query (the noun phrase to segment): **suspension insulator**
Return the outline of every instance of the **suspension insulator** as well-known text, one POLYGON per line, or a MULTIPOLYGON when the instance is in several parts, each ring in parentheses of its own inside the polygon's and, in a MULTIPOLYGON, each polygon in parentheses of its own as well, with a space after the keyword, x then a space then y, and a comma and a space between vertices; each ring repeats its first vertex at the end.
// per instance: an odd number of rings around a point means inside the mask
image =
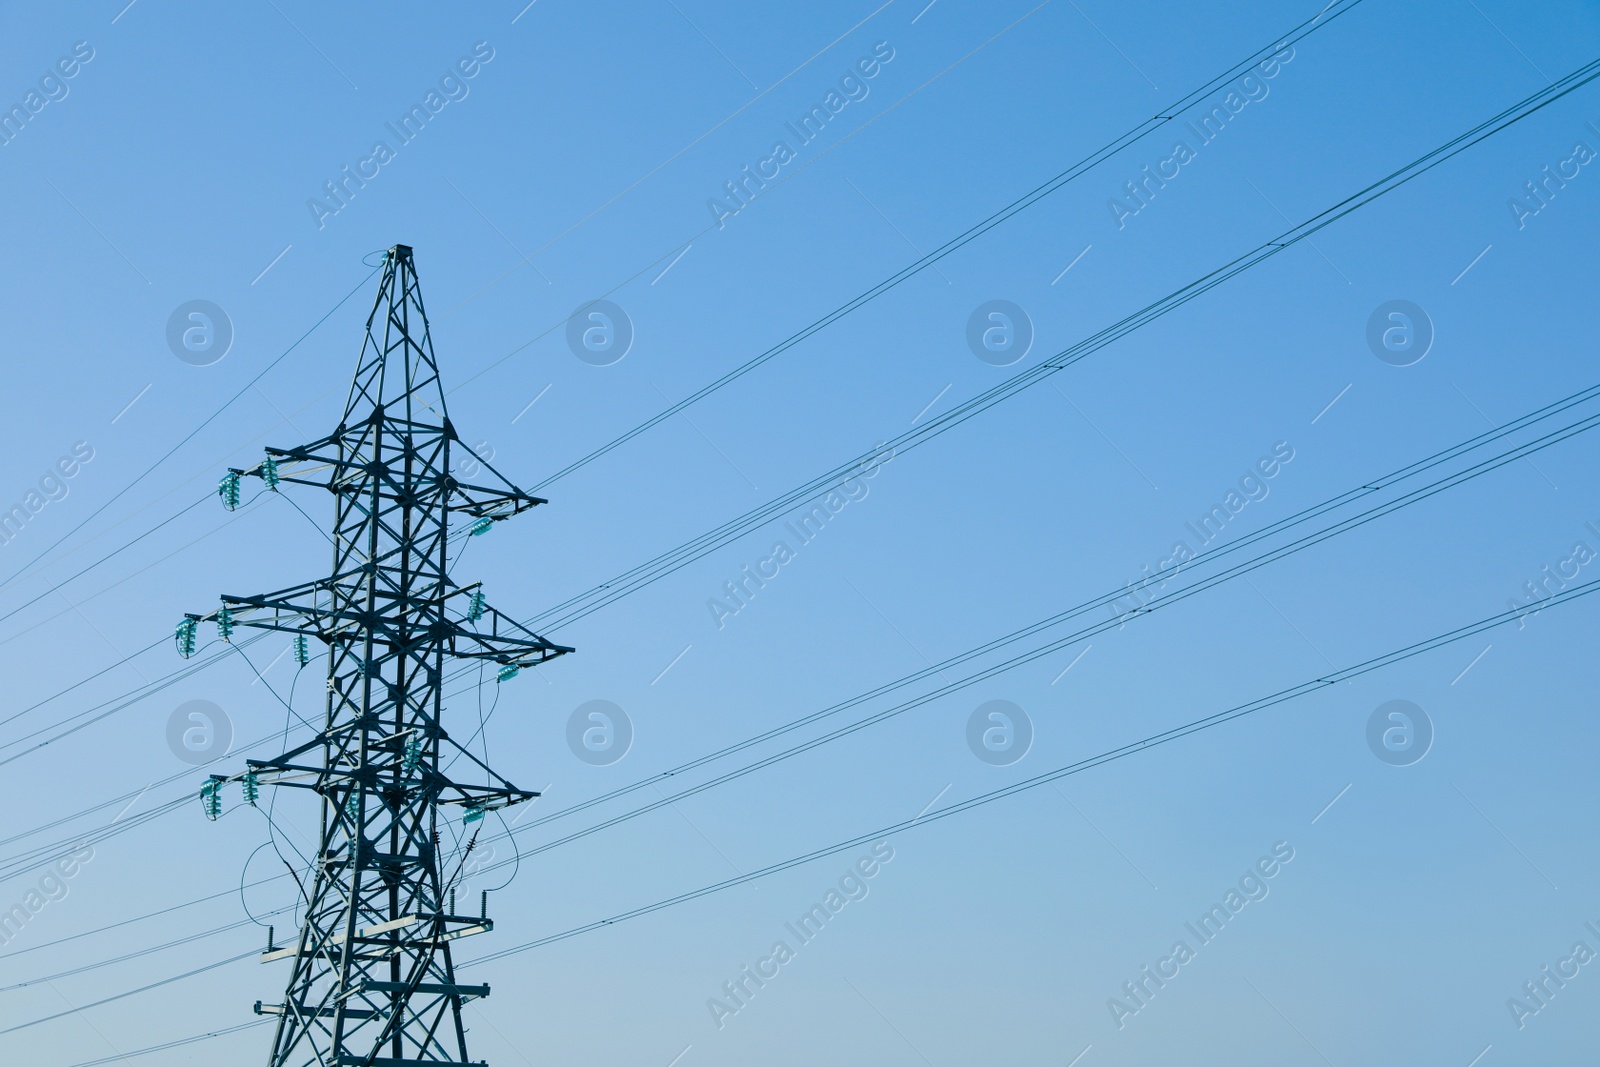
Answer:
POLYGON ((240 501, 240 471, 231 469, 219 482, 218 493, 226 509, 231 511, 238 508, 240 501))
POLYGON ((189 658, 194 654, 196 647, 196 641, 197 619, 186 617, 177 624, 175 635, 175 641, 178 653, 184 658, 189 658))
POLYGON ((402 764, 402 770, 408 775, 414 773, 420 766, 422 750, 422 742, 416 739, 406 741, 402 764))
POLYGON ((494 519, 487 517, 482 517, 473 522, 469 530, 470 536, 478 536, 488 531, 494 525, 494 519))
POLYGON ((219 636, 225 640, 231 640, 235 625, 230 608, 224 607, 217 612, 216 620, 219 636))
POLYGON ((242 779, 242 789, 244 800, 251 805, 255 805, 259 797, 259 783, 257 775, 253 772, 247 772, 242 779))
POLYGON ((303 668, 309 661, 308 641, 305 635, 296 635, 293 644, 293 653, 296 663, 303 668))
POLYGON ((204 813, 209 820, 214 821, 219 818, 221 811, 221 799, 218 782, 214 780, 208 780, 203 786, 200 794, 204 813))
POLYGON ((468 609, 466 616, 469 621, 478 621, 484 615, 486 608, 486 599, 481 589, 472 591, 469 597, 468 609))
POLYGON ((260 469, 260 475, 268 490, 277 491, 279 483, 279 477, 276 460, 269 455, 262 463, 260 469))

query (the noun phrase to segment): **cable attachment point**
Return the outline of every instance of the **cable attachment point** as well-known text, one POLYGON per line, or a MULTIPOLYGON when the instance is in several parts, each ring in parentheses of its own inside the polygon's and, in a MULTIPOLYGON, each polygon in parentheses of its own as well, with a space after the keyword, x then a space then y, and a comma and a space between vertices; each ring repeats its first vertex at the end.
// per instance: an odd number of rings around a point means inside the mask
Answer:
POLYGON ((208 820, 215 821, 220 817, 221 811, 220 781, 213 779, 204 783, 200 794, 203 811, 208 820))
POLYGON ((240 480, 241 472, 236 469, 230 469, 226 475, 219 481, 218 493, 225 508, 230 511, 236 510, 240 503, 240 480))
POLYGON ((187 616, 178 623, 175 632, 175 642, 178 653, 185 659, 190 658, 196 650, 196 635, 198 619, 193 616, 187 616))

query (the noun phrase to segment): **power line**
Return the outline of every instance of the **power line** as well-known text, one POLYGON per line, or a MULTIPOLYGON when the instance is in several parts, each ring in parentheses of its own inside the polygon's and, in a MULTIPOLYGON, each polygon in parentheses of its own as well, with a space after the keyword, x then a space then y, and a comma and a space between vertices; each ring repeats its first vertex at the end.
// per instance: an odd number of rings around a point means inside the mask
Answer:
POLYGON ((129 990, 123 991, 83 1005, 1 1029, 0 1035, 5 1035, 68 1016, 92 1008, 117 1001, 223 967, 258 954, 253 950, 220 960, 129 990))
POLYGON ((167 637, 163 637, 112 663, 98 671, 31 705, 0 720, 1 727, 29 713, 120 667, 128 664, 166 641, 167 637))
MULTIPOLYGON (((1104 764, 1109 763, 1252 714, 1443 647, 1520 618, 1521 609, 1512 609, 1275 693, 1019 782, 913 818, 738 876, 516 946, 461 963, 462 969, 538 948, 671 907, 881 839, 947 818, 1104 764)), ((1544 609, 1559 606, 1596 591, 1600 584, 1600 578, 1558 593, 1541 603, 1544 609)))
MULTIPOLYGON (((121 701, 116 707, 0 763, 18 759, 52 742, 102 720, 226 658, 223 653, 182 669, 155 682, 108 701, 68 719, 78 718, 121 701)), ((183 779, 226 757, 222 754, 204 764, 175 773, 138 789, 117 796, 0 840, 0 845, 10 844, 72 822, 118 803, 135 801, 152 789, 183 779)), ((85 840, 81 834, 41 846, 36 846, 23 856, 14 856, 0 861, 0 871, 59 852, 85 840)), ((240 751, 249 751, 279 735, 275 732, 238 747, 240 751)), ((262 633, 230 646, 235 651, 264 638, 262 633)), ((164 815, 176 809, 169 800, 156 815, 164 815)), ((25 868, 8 874, 0 873, 0 882, 32 868, 25 868)), ((177 802, 182 803, 193 799, 193 793, 186 792, 177 802)))
POLYGON ((881 282, 676 403, 539 482, 531 491, 537 492, 585 466, 709 396, 873 300, 1085 174, 1100 163, 1176 121, 1188 108, 1278 51, 1304 39, 1357 6, 1363 0, 1339 0, 1317 15, 1299 24, 1273 44, 1260 49, 1098 149, 1072 166, 1005 206, 881 282))
MULTIPOLYGON (((99 705, 96 709, 90 709, 91 711, 106 707, 107 705, 126 698, 132 698, 114 710, 119 711, 165 688, 174 682, 185 679, 213 664, 224 657, 220 655, 193 666, 182 668, 153 683, 148 682, 131 690, 126 691, 118 696, 113 697, 99 705), (152 690, 150 686, 158 686, 152 690)), ((129 655, 125 656, 111 664, 53 694, 38 701, 31 705, 0 720, 0 726, 7 724, 59 698, 89 682, 104 675, 117 668, 131 663, 140 656, 152 650, 170 638, 162 637, 129 655)), ((107 589, 112 588, 138 574, 178 554, 199 541, 219 531, 236 520, 237 516, 231 519, 191 542, 163 558, 152 563, 115 583, 107 589)), ((88 712, 80 712, 78 716, 71 716, 67 719, 57 723, 50 727, 46 727, 12 741, 0 743, 0 751, 29 738, 70 721, 74 718, 79 717, 88 712)), ((26 836, 40 828, 36 827, 34 831, 28 831, 8 839, 0 840, 0 845, 16 840, 20 837, 26 836)), ((112 800, 79 813, 80 815, 89 813, 116 801, 112 800)), ((236 651, 248 644, 260 638, 259 637, 232 646, 236 651)), ((70 816, 48 825, 56 825, 62 822, 70 821, 77 816, 70 816)), ((177 776, 164 780, 161 784, 174 780, 177 776)), ((6 760, 0 760, 0 763, 10 762, 10 758, 6 760)), ((36 746, 36 748, 44 747, 42 746, 36 746)), ((266 688, 271 689, 270 685, 266 688)), ((245 657, 247 662, 249 658, 245 657)), ((71 733, 76 731, 67 731, 71 733)), ((101 595, 97 593, 95 596, 101 595)))
MULTIPOLYGON (((1041 0, 1036 5, 888 106, 810 158, 794 167, 786 174, 769 180, 768 193, 791 181, 928 87, 1050 4, 1054 0, 1041 0)), ((720 227, 721 219, 710 224, 614 284, 598 297, 609 296, 663 263, 681 258, 692 242, 720 227)), ((458 384, 458 389, 483 376, 518 353, 563 326, 569 320, 564 319, 549 326, 458 384)))
MULTIPOLYGON (((54 614, 38 619, 28 626, 5 638, 0 638, 0 645, 7 644, 31 633, 34 629, 63 615, 69 614, 124 584, 175 557, 184 554, 188 549, 225 529, 243 516, 242 509, 220 524, 168 553, 120 577, 54 614)), ((79 576, 74 574, 50 590, 54 592, 63 585, 79 576)), ((80 573, 85 573, 105 560, 101 559, 80 573)), ((62 559, 70 557, 70 551, 62 559)))
MULTIPOLYGON (((0 959, 10 958, 119 929, 138 922, 168 914, 217 899, 232 896, 239 891, 234 886, 221 891, 175 905, 129 918, 87 931, 61 937, 50 941, 0 954, 0 959)), ((281 879, 285 875, 278 875, 271 878, 259 880, 246 886, 251 888, 281 879)))
POLYGON ((193 802, 195 798, 191 795, 169 801, 161 806, 120 821, 112 823, 71 839, 68 843, 38 847, 20 855, 12 857, 0 865, 0 882, 8 881, 32 872, 74 847, 97 844, 131 830, 193 802))
MULTIPOLYGON (((12 574, 0 581, 0 589, 25 574, 49 553, 92 520, 161 465, 241 397, 286 357, 330 317, 377 272, 373 271, 319 319, 294 342, 195 429, 159 458, 144 471, 81 521, 12 574)), ((53 586, 52 591, 97 567, 193 509, 212 495, 208 492, 205 496, 181 509, 172 515, 53 586)), ((0 721, 1 726, 106 673, 110 670, 130 662, 135 658, 159 644, 159 640, 100 671, 33 705, 0 721)), ((49 594, 47 592, 28 601, 4 615, 0 615, 0 620, 8 619, 49 594)), ((135 573, 141 573, 156 564, 152 564, 135 573)), ((8 745, 0 745, 1 750, 8 745)), ((212 534, 223 527, 219 526, 212 534)))
MULTIPOLYGON (((229 519, 174 551, 120 578, 86 597, 81 603, 86 603, 179 554, 186 549, 219 532, 243 516, 243 512, 266 494, 259 493, 235 511, 229 519)), ((179 486, 143 506, 68 550, 56 559, 39 566, 35 570, 21 572, 20 576, 42 575, 50 567, 63 563, 127 523, 177 491, 179 486)), ((145 533, 137 535, 130 541, 111 551, 98 560, 58 583, 56 589, 86 573, 154 531, 148 529, 145 533)), ((200 499, 157 524, 157 529, 213 496, 214 492, 209 490, 200 499)), ((1 640, 0 645, 17 639, 30 631, 26 629, 1 640)), ((267 435, 270 429, 236 447, 241 448, 267 435)), ((328 395, 329 389, 305 405, 310 407, 328 395)), ((70 607, 41 621, 46 621, 71 612, 70 607)), ((25 608, 43 597, 37 597, 17 609, 25 608)), ((195 479, 191 477, 181 484, 186 485, 195 479)), ((8 618, 17 613, 13 611, 2 617, 8 618)), ((290 419, 286 416, 282 422, 289 423, 290 419)))
MULTIPOLYGON (((1174 121, 1192 105, 1273 52, 1300 41, 1357 5, 1364 0, 1340 0, 1294 30, 1218 75, 1069 168, 999 210, 920 259, 720 379, 535 486, 535 492, 583 466, 694 403, 860 307, 1072 181, 1102 161, 1174 121)), ((208 494, 58 584, 75 579, 170 523, 212 496, 208 494)), ((206 423, 227 408, 355 293, 370 278, 370 274, 237 395, 225 403, 206 423)), ((43 594, 0 616, 1 622, 48 594, 43 594)), ((56 546, 52 545, 22 569, 26 570, 56 546)), ((141 479, 173 453, 169 452, 134 482, 141 479)), ((113 499, 86 519, 86 523, 117 498, 113 499)), ((63 540, 81 528, 83 522, 63 536, 63 540)), ((6 585, 18 575, 14 574, 0 583, 6 585)), ((193 433, 172 450, 192 439, 193 433)))
MULTIPOLYGON (((116 497, 113 497, 111 501, 107 501, 105 505, 98 509, 84 520, 84 522, 70 530, 60 539, 47 548, 27 564, 20 570, 7 577, 2 581, 0 581, 0 587, 3 587, 25 572, 40 560, 46 554, 51 551, 63 541, 78 529, 82 528, 84 524, 91 520, 108 506, 129 489, 136 483, 141 480, 168 458, 179 448, 189 440, 202 429, 203 429, 205 425, 216 418, 224 410, 242 396, 245 391, 254 386, 266 372, 271 370, 273 366, 283 358, 288 355, 291 350, 299 344, 324 321, 329 317, 352 295, 357 291, 359 291, 360 287, 376 273, 376 269, 370 274, 349 293, 345 295, 347 296, 337 304, 315 324, 291 346, 289 350, 287 350, 282 354, 259 375, 245 386, 246 387, 226 402, 203 423, 192 433, 165 455, 159 459, 148 469, 137 478, 136 478, 134 483, 131 483, 118 493, 116 497)), ((457 389, 464 386, 494 367, 498 365, 506 359, 515 354, 515 352, 519 351, 523 348, 527 347, 527 344, 531 344, 533 340, 530 340, 512 351, 506 356, 487 367, 484 368, 475 374, 459 383, 458 384, 457 389)), ((608 295, 610 293, 615 291, 628 281, 630 281, 644 273, 644 271, 649 269, 649 265, 631 275, 626 279, 614 286, 603 295, 608 295)), ((794 172, 792 172, 786 177, 774 183, 774 185, 779 184, 793 177, 798 170, 802 170, 812 162, 817 161, 814 159, 805 164, 804 164, 794 172)), ((557 323, 543 331, 533 339, 536 340, 540 337, 544 336, 553 330, 560 327, 561 323, 557 323)), ((902 102, 910 96, 915 94, 915 90, 905 98, 904 96, 900 102, 902 102)), ((1358 3, 1362 0, 1350 0, 1351 3, 1358 3)), ((768 91, 777 86, 770 86, 768 91)), ((889 110, 892 110, 895 105, 892 105, 889 110)), ((1344 0, 1339 0, 1339 2, 1344 2, 1344 0)), ((929 83, 924 83, 924 87, 929 83)), ((703 230, 701 233, 708 232, 703 230)), ((1013 27, 1016 23, 1012 23, 1013 27)), ((1023 21, 1019 19, 1018 22, 1023 21)), ((837 145, 833 146, 837 148, 837 145)), ((655 262, 659 262, 659 258, 658 260, 655 262)), ((1040 5, 1042 8, 1043 4, 1040 5)))
MULTIPOLYGON (((223 651, 207 659, 180 669, 134 691, 137 695, 129 698, 109 710, 101 710, 123 697, 117 697, 51 725, 37 729, 30 733, 0 744, 0 751, 13 747, 74 720, 92 716, 22 751, 0 759, 0 767, 13 762, 102 720, 207 668, 226 656, 227 652, 223 651)), ((263 635, 255 635, 239 643, 242 648, 262 639, 263 635)))
POLYGON ((59 588, 94 569, 185 515, 207 501, 213 494, 207 494, 68 577, 56 583, 48 590, 0 615, 0 623, 8 619, 55 592, 59 588))
MULTIPOLYGON (((573 842, 764 769, 1060 651, 1079 642, 1125 625, 1125 617, 1116 616, 1082 628, 893 706, 690 787, 526 850, 527 859, 573 842)), ((1146 616, 1345 533, 1556 444, 1600 426, 1600 413, 1529 444, 1522 445, 1373 508, 1209 576, 1184 589, 1166 593, 1127 613, 1135 618, 1146 616)), ((1018 632, 1028 635, 1109 603, 1121 594, 1113 593, 1018 632)), ((853 700, 808 718, 812 721, 858 702, 853 700)), ((924 675, 952 664, 951 660, 920 674, 924 675)), ((581 808, 575 807, 545 818, 542 822, 581 808)), ((531 823, 511 833, 525 832, 540 823, 531 823)), ((970 653, 952 659, 958 662, 972 657, 970 653)), ((483 869, 494 869, 501 864, 491 864, 483 869)))
MULTIPOLYGON (((910 277, 1086 172, 1099 162, 1160 128, 1188 107, 1271 52, 1298 41, 1362 1, 1354 0, 1300 24, 1291 34, 1230 68, 1173 104, 1164 113, 1145 121, 1075 165, 992 215, 887 280, 722 379, 592 455, 590 459, 607 452, 770 358, 910 277)), ((371 273, 305 333, 203 423, 113 497, 0 585, 8 584, 114 502, 190 440, 264 376, 363 286, 371 273)), ((161 529, 210 497, 209 493, 58 584, 73 580, 161 529)), ((1 616, 0 620, 10 617, 49 594, 42 594, 1 616)), ((546 485, 590 460, 586 459, 540 484, 546 485)))
POLYGON ((20 568, 0 581, 0 588, 4 588, 103 512, 191 441, 226 410, 243 396, 304 341, 353 296, 377 273, 376 268, 366 276, 319 319, 241 388, 142 472, 41 551, 20 568))
MULTIPOLYGON (((1195 720, 1021 781, 885 827, 749 872, 588 923, 461 963, 459 970, 536 949, 712 894, 875 841, 978 808, 1052 782, 1209 729, 1388 667, 1519 619, 1524 611, 1514 607, 1341 669, 1195 720)), ((257 955, 253 950, 115 994, 76 1009, 34 1019, 0 1030, 1 1036, 170 984, 257 955)), ((1556 608, 1600 589, 1600 578, 1561 591, 1541 602, 1541 609, 1556 608)))
MULTIPOLYGON (((95 679, 100 677, 119 667, 130 664, 136 659, 170 639, 166 636, 157 639, 149 645, 137 650, 133 653, 125 656, 109 665, 53 694, 38 701, 31 705, 0 720, 0 726, 4 726, 65 695, 95 679)), ((118 553, 172 520, 191 510, 200 503, 203 503, 206 498, 202 498, 202 500, 195 502, 149 531, 140 535, 127 545, 123 546, 59 583, 53 588, 58 588, 66 583, 99 565, 118 553)), ((217 532, 231 523, 235 519, 231 519, 209 532, 191 542, 158 561, 136 571, 98 593, 91 595, 88 599, 101 595, 106 591, 146 570, 180 553, 187 548, 208 536, 217 532)), ((11 617, 19 611, 47 595, 49 593, 42 595, 22 605, 5 615, 0 616, 0 620, 11 617)), ((123 694, 125 696, 138 691, 142 686, 123 694)), ((0 743, 0 748, 5 748, 6 744, 0 743)), ((79 607, 88 601, 80 601, 79 607)), ((6 641, 14 639, 9 637, 6 641)), ((111 699, 121 699, 121 697, 111 699)))
MULTIPOLYGON (((0 622, 9 619, 73 581, 97 568, 151 535, 217 496, 214 492, 209 491, 203 496, 75 572, 52 585, 50 589, 0 615, 0 622)), ((227 527, 240 518, 259 501, 269 495, 267 491, 262 491, 235 509, 228 520, 178 549, 113 583, 79 602, 80 606, 128 580, 167 560, 227 527)), ((286 501, 299 510, 288 498, 278 494, 272 494, 286 501)), ((14 639, 19 634, 0 642, 4 643, 14 639)))
MULTIPOLYGON (((1497 131, 1504 128, 1514 122, 1516 122, 1549 103, 1593 79, 1595 75, 1590 73, 1578 80, 1580 76, 1585 75, 1588 70, 1594 66, 1592 63, 1589 68, 1582 68, 1577 72, 1562 81, 1563 82, 1551 87, 1553 91, 1559 86, 1565 84, 1565 88, 1561 88, 1557 91, 1548 93, 1542 92, 1528 99, 1532 101, 1542 96, 1548 97, 1540 102, 1535 106, 1526 109, 1527 101, 1520 105, 1503 113, 1490 122, 1484 124, 1453 142, 1444 146, 1432 153, 1430 153, 1430 157, 1424 157, 1425 160, 1434 157, 1427 165, 1415 170, 1414 173, 1406 174, 1406 170, 1409 170, 1413 168, 1405 168, 1397 172, 1384 182, 1379 185, 1388 184, 1388 188, 1385 188, 1373 195, 1362 198, 1361 194, 1342 203, 1324 214, 1325 218, 1321 216, 1315 217, 1312 221, 1317 224, 1308 229, 1304 229, 1299 235, 1286 242, 1281 241, 1277 243, 1267 252, 1257 258, 1250 256, 1243 257, 1208 277, 1216 277, 1215 281, 1195 291, 1183 299, 1185 303, 1187 299, 1191 299, 1208 289, 1215 284, 1220 284, 1221 281, 1255 264, 1295 242, 1305 237, 1326 225, 1348 213, 1357 209, 1364 204, 1393 189, 1430 169, 1434 166, 1457 153, 1497 131), (1521 114, 1515 114, 1518 110, 1526 107, 1521 114), (1321 219, 1320 223, 1316 219, 1321 219), (1400 179, 1397 181, 1393 179, 1400 179)), ((1474 633, 1480 632, 1489 626, 1502 624, 1517 613, 1503 613, 1499 616, 1493 617, 1489 620, 1474 625, 1475 628, 1467 628, 1447 638, 1451 641, 1461 639, 1474 633)), ((1585 595, 1592 590, 1593 582, 1587 585, 1576 588, 1544 602, 1544 606, 1554 606, 1560 603, 1564 603, 1568 600, 1580 595, 1585 595)), ((1422 643, 1428 647, 1413 646, 1414 651, 1407 651, 1405 655, 1398 658, 1409 658, 1413 655, 1417 655, 1434 647, 1438 647, 1438 643, 1447 643, 1442 639, 1435 639, 1435 643, 1422 643)), ((924 817, 922 821, 932 821, 932 819, 943 817, 946 814, 950 814, 957 810, 967 810, 964 808, 953 808, 951 809, 942 809, 930 817, 924 817)), ((1081 358, 1088 353, 1086 352, 1074 357, 1066 363, 1062 363, 1058 365, 1046 364, 1051 371, 1058 370, 1068 365, 1077 358, 1081 358)), ((1159 741, 1153 741, 1147 738, 1144 742, 1140 742, 1137 747, 1147 747, 1153 743, 1162 743, 1159 741)), ((1315 683, 1306 683, 1319 685, 1328 684, 1332 684, 1328 679, 1320 679, 1315 683)), ((839 849, 851 847, 853 843, 847 843, 837 848, 839 849)), ((869 835, 867 839, 881 835, 876 834, 869 835)), ((1388 662, 1398 662, 1400 659, 1393 659, 1388 662)), ((1106 758, 1121 758, 1118 756, 1110 756, 1106 758)), ((1280 699, 1290 699, 1291 697, 1284 696, 1280 699)), ((603 925, 616 920, 607 920, 603 925)), ((1249 712, 1242 711, 1237 714, 1244 714, 1249 712)), ((1376 669, 1375 665, 1367 669, 1376 669)), ((647 910, 655 910, 654 906, 647 910)), ((1031 784, 1041 784, 1036 781, 1031 784)), ((1372 189, 1377 187, 1369 187, 1369 191, 1372 189)), ((1255 708, 1251 710, 1260 710, 1260 708, 1255 708)), ((720 883, 717 888, 723 887, 720 883)), ((638 914, 645 913, 641 910, 638 914)), ((967 802, 969 806, 973 802, 967 802)), ((484 957, 487 959, 496 957, 484 957)), ((1364 670, 1359 673, 1365 673, 1364 670)), ((1083 769, 1081 766, 1077 769, 1083 769)), ((1413 167, 1417 166, 1413 163, 1413 167)), ((1151 321, 1147 319, 1143 321, 1151 321)), ((1143 325, 1142 321, 1139 325, 1143 325)))
POLYGON ((680 764, 629 785, 622 786, 524 823, 522 828, 531 829, 637 791, 751 747, 936 674, 1149 587, 1162 585, 1181 571, 1193 571, 1342 506, 1409 479, 1600 396, 1600 383, 1572 394, 1480 434, 1277 521, 1257 531, 1196 554, 1193 559, 1161 569, 1069 609, 809 715, 680 764))
POLYGON ((104 1067, 108 1064, 119 1063, 132 1058, 164 1051, 266 1025, 272 1021, 271 1019, 259 1019, 221 1029, 170 1041, 156 1045, 89 1061, 82 1061, 70 1067, 104 1067))
MULTIPOLYGON (((0 993, 12 991, 73 976, 147 956, 162 951, 212 937, 242 927, 252 925, 254 920, 246 918, 204 931, 188 935, 156 945, 130 951, 118 956, 78 966, 52 974, 14 983, 0 987, 0 993)), ((271 916, 279 915, 291 911, 292 907, 284 907, 264 914, 271 916)))
POLYGON ((1483 140, 1600 77, 1600 59, 1590 63, 1279 235, 1108 327, 956 407, 726 523, 559 604, 528 621, 528 626, 558 629, 648 585, 844 481, 876 461, 922 445, 1206 293, 1213 288, 1290 248, 1336 221, 1395 190, 1483 140))
MULTIPOLYGON (((1037 787, 1136 754, 1411 659, 1521 618, 1523 609, 1513 608, 1250 701, 993 791, 731 878, 462 963, 458 969, 493 961, 608 927, 780 872, 822 858, 978 808, 1037 787)), ((258 954, 254 950, 218 961, 74 1009, 22 1023, 0 1031, 0 1036, 125 998, 218 968, 258 954)), ((1541 602, 1541 610, 1562 606, 1600 589, 1600 578, 1561 591, 1541 602)), ((203 1040, 205 1035, 185 1041, 203 1040)))
MULTIPOLYGON (((1115 601, 1133 590, 1163 585, 1181 571, 1195 571, 1314 518, 1411 478, 1600 396, 1600 384, 1572 394, 1526 414, 1277 521, 1253 533, 1202 552, 1188 562, 1155 572, 1138 581, 1085 601, 1069 609, 809 715, 669 769, 531 821, 512 832, 485 838, 485 845, 515 835, 656 784, 932 676, 1115 601)), ((1596 416, 1589 416, 1478 463, 1405 496, 1243 564, 1181 594, 1183 599, 1250 569, 1270 563, 1404 507, 1594 428, 1596 416)), ((994 675, 988 670, 979 676, 951 685, 748 768, 668 798, 668 803, 735 778, 811 747, 855 731, 994 675)), ((1104 625, 1063 637, 1000 668, 1012 669, 1109 628, 1104 625)), ((535 849, 534 854, 583 837, 661 806, 655 803, 535 849)), ((227 890, 153 915, 228 895, 227 890)), ((1181 597, 1170 594, 1156 605, 1161 608, 1181 597)), ((147 916, 141 916, 90 933, 113 929, 147 916)), ((80 814, 99 810, 125 797, 100 804, 80 814)), ((249 884, 256 886, 282 879, 281 875, 249 884)))

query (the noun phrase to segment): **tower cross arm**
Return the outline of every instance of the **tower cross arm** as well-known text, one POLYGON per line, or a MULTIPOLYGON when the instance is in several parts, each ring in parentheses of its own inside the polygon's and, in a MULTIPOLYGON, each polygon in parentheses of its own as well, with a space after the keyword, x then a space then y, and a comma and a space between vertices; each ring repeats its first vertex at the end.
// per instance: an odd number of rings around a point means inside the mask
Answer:
POLYGON ((239 626, 323 637, 341 628, 356 627, 372 622, 368 613, 353 605, 329 596, 330 580, 317 580, 272 593, 259 595, 221 595, 222 608, 201 619, 212 619, 227 609, 233 623, 239 626))
POLYGON ((512 486, 496 488, 467 483, 451 477, 451 487, 454 491, 453 506, 455 510, 475 518, 488 518, 496 520, 507 518, 548 502, 546 498, 534 496, 512 486))
POLYGON ((240 471, 242 475, 268 479, 269 467, 273 481, 312 486, 332 490, 338 481, 345 477, 354 461, 350 447, 349 431, 342 427, 332 434, 307 444, 286 449, 267 446, 264 450, 268 458, 262 462, 240 471))
MULTIPOLYGON (((448 652, 455 657, 480 659, 520 666, 533 666, 576 650, 570 646, 558 645, 487 604, 482 604, 480 617, 470 622, 448 620, 442 624, 450 628, 448 652)), ((469 593, 470 587, 457 593, 469 593)))
MULTIPOLYGON (((476 518, 503 519, 548 502, 547 499, 524 492, 482 457, 477 457, 475 461, 495 485, 482 485, 466 482, 449 475, 454 495, 453 508, 476 518)), ((458 440, 453 429, 446 427, 453 439, 458 440)))
POLYGON ((459 783, 440 772, 433 772, 436 792, 436 803, 443 805, 457 805, 470 810, 489 811, 507 807, 540 797, 542 792, 521 789, 490 768, 465 747, 446 737, 447 742, 455 752, 479 768, 489 780, 486 784, 459 783))

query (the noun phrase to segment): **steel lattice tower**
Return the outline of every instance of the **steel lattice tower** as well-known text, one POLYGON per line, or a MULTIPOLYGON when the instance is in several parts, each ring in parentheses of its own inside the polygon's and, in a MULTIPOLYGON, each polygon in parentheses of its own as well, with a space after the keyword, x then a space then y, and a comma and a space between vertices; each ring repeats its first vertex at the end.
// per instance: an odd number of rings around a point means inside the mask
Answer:
POLYGON ((207 784, 211 796, 227 781, 244 781, 249 798, 264 784, 313 790, 321 796, 320 842, 304 899, 306 915, 294 946, 266 952, 261 960, 291 959, 293 968, 282 1003, 256 1006, 258 1012, 279 1015, 270 1067, 470 1065, 461 1015, 462 1002, 489 994, 488 986, 458 984, 450 951, 453 940, 493 928, 488 916, 455 914, 453 885, 461 869, 442 870, 440 818, 479 822, 485 813, 538 795, 515 787, 450 739, 440 720, 446 660, 495 663, 502 678, 572 650, 551 643, 487 606, 477 585, 458 586, 447 572, 453 518, 464 515, 472 525, 456 529, 457 540, 541 503, 483 464, 485 485, 466 484, 451 474, 451 451, 459 439, 448 418, 410 247, 398 244, 386 252, 383 275, 343 417, 333 434, 295 449, 267 449, 267 459, 253 470, 230 472, 235 504, 240 474, 325 489, 335 498, 332 576, 262 596, 223 596, 218 611, 186 619, 190 640, 199 619, 215 619, 225 638, 235 625, 281 631, 323 643, 328 653, 326 718, 318 735, 273 759, 247 761, 247 772, 207 784), (468 767, 469 784, 446 772, 468 767))

